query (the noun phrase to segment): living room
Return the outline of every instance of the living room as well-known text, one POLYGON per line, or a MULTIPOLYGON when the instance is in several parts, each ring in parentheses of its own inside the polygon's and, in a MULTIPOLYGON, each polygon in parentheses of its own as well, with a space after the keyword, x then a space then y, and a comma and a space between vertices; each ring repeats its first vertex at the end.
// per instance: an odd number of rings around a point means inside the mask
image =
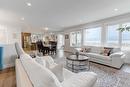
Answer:
POLYGON ((130 12, 129 5, 130 1, 128 0, 118 1, 120 0, 97 0, 82 0, 78 1, 72 0, 54 0, 56 1, 49 0, 41 0, 37 1, 33 0, 15 0, 11 1, 7 0, 0 0, 0 87, 57 87, 130 87, 130 12))

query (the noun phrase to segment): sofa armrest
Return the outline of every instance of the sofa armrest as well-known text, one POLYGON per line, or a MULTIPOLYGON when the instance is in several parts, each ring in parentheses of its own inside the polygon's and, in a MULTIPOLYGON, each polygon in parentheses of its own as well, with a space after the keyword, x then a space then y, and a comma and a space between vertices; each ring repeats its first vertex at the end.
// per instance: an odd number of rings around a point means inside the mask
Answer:
POLYGON ((110 56, 112 60, 112 66, 118 68, 119 70, 124 63, 125 54, 122 52, 117 52, 110 55, 110 56))
POLYGON ((72 76, 66 80, 65 80, 61 83, 62 85, 62 87, 93 87, 95 84, 97 79, 97 75, 95 73, 91 72, 83 72, 76 74, 72 76))
POLYGON ((120 57, 124 55, 124 53, 122 52, 117 52, 110 55, 111 58, 116 57, 120 57))

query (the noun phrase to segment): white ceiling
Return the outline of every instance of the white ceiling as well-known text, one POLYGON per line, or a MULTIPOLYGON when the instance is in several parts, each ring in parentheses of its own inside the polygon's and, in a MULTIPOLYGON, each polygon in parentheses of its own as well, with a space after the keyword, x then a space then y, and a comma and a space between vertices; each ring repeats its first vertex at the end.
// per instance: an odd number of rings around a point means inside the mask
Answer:
MULTIPOLYGON (((24 21, 29 24, 36 27, 49 27, 49 29, 58 31, 63 29, 64 27, 68 27, 81 24, 84 23, 91 22, 97 20, 122 14, 130 12, 130 0, 0 0, 0 9, 12 12, 19 17, 24 17, 25 19, 24 21), (28 2, 32 3, 32 6, 30 7, 29 8, 26 4, 26 2, 28 2), (115 8, 119 9, 118 11, 114 11, 115 8)), ((19 19, 20 21, 20 18, 19 19)))

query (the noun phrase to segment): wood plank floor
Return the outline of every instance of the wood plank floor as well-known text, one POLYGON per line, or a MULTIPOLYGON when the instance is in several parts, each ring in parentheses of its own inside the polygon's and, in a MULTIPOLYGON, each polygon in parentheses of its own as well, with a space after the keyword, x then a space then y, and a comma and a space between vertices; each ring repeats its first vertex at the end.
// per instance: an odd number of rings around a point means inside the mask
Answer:
POLYGON ((10 68, 0 71, 0 87, 16 87, 16 80, 15 71, 14 67, 12 68, 10 68))

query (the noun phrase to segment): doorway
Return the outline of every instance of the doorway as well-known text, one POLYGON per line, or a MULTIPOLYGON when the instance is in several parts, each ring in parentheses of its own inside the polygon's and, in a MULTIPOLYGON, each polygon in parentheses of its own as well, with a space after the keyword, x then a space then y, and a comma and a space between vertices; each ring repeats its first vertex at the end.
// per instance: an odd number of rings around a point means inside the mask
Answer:
POLYGON ((64 35, 60 34, 59 33, 57 37, 57 41, 58 45, 57 43, 57 49, 63 49, 64 47, 64 35))

